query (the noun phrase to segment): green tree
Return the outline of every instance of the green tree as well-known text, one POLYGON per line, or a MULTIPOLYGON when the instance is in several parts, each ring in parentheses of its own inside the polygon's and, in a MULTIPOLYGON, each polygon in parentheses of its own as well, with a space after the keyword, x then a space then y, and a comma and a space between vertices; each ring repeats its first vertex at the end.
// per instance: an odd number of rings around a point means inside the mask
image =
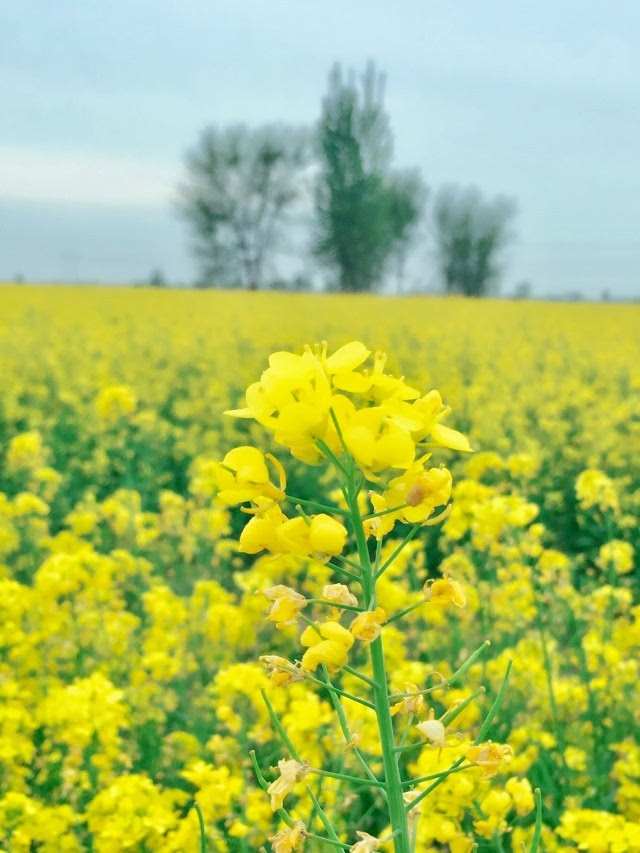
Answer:
POLYGON ((370 62, 359 87, 352 71, 345 79, 340 65, 335 65, 330 74, 328 92, 323 101, 318 136, 320 168, 316 189, 317 236, 313 252, 337 273, 339 289, 347 291, 364 291, 380 286, 393 254, 400 260, 411 236, 411 230, 421 213, 419 196, 403 174, 393 175, 390 171, 393 141, 388 118, 383 105, 384 79, 370 62))
POLYGON ((516 211, 513 200, 500 196, 485 202, 477 189, 447 186, 438 193, 434 208, 435 239, 439 270, 446 292, 473 296, 483 296, 497 289, 502 268, 499 262, 500 253, 512 238, 511 224, 516 211))
POLYGON ((310 156, 310 136, 306 130, 275 124, 253 129, 240 125, 227 128, 210 127, 203 132, 197 145, 186 157, 187 179, 180 189, 179 212, 190 226, 194 238, 193 249, 200 263, 200 282, 203 287, 213 284, 253 288, 262 286, 282 235, 282 227, 293 205, 301 195, 304 187, 303 173, 310 156))

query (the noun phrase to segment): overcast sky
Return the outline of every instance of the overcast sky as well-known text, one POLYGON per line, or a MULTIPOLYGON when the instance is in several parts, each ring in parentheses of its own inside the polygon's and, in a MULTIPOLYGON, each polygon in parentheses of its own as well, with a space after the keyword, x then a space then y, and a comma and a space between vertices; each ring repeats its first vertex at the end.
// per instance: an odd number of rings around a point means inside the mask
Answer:
MULTIPOLYGON (((419 166, 432 189, 448 182, 473 183, 488 195, 507 194, 518 200, 517 239, 510 252, 503 290, 526 278, 539 294, 577 290, 596 297, 605 289, 623 297, 640 294, 640 6, 639 0, 507 2, 503 0, 323 0, 109 0, 22 0, 0 6, 0 278, 20 273, 29 278, 123 282, 146 277, 153 267, 161 267, 169 278, 190 281, 196 276, 185 227, 170 210, 184 155, 207 123, 315 122, 331 64, 337 60, 360 71, 370 57, 387 73, 386 103, 395 137, 395 165, 419 166)), ((413 276, 429 281, 433 274, 424 251, 415 258, 413 276)))

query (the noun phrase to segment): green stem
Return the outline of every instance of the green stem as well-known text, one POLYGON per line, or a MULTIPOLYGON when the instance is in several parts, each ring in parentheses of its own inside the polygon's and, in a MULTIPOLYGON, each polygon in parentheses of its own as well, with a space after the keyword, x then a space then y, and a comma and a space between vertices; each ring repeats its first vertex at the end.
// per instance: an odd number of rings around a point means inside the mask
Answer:
POLYGON ((331 561, 329 561, 325 564, 335 572, 343 575, 359 583, 361 582, 360 576, 342 567, 336 565, 331 561))
POLYGON ((327 505, 311 500, 300 498, 287 494, 286 498, 288 502, 292 503, 294 505, 299 504, 303 506, 307 506, 311 508, 316 509, 324 513, 338 514, 344 516, 349 516, 349 512, 339 507, 327 505))
POLYGON ((460 757, 447 770, 438 775, 438 777, 429 787, 424 790, 407 805, 407 811, 415 807, 430 793, 443 782, 442 781, 450 775, 458 771, 464 761, 464 757, 460 757))
POLYGON ((542 827, 542 805, 541 792, 539 788, 535 788, 536 816, 535 827, 530 850, 530 853, 537 853, 541 839, 542 827))
MULTIPOLYGON (((262 698, 267 708, 270 719, 280 738, 294 760, 301 764, 303 763, 299 753, 288 736, 277 715, 268 697, 264 687, 261 691, 262 698)), ((313 802, 315 810, 317 814, 331 838, 338 840, 337 835, 329 819, 317 800, 311 788, 308 785, 306 789, 313 802)))
POLYGON ((196 800, 193 807, 196 812, 198 818, 200 834, 200 853, 206 853, 206 832, 205 827, 204 820, 201 808, 198 802, 196 800))
MULTIPOLYGON (((509 660, 506 671, 497 695, 485 719, 481 728, 473 742, 474 746, 480 744, 484 739, 495 717, 499 711, 505 696, 508 681, 513 661, 509 660)), ((465 756, 461 756, 454 763, 441 777, 436 780, 407 806, 407 810, 415 807, 446 778, 453 773, 457 772, 465 760, 465 756)))
POLYGON ((362 569, 361 564, 351 559, 340 554, 341 555, 335 555, 335 559, 339 559, 347 565, 348 565, 355 569, 360 573, 362 569))
POLYGON ((376 579, 383 575, 396 558, 416 534, 420 528, 421 525, 417 524, 411 528, 409 532, 378 571, 376 574, 376 579))
MULTIPOLYGON (((262 773, 259 766, 256 755, 255 750, 250 750, 250 757, 257 780, 263 791, 267 792, 269 785, 262 773)), ((284 823, 291 828, 295 823, 285 808, 277 809, 277 814, 284 823)))
POLYGON ((393 748, 395 752, 400 751, 404 746, 414 721, 414 714, 410 713, 408 716, 403 733, 400 740, 398 747, 393 748))
POLYGON ((341 610, 347 610, 354 611, 359 613, 366 612, 363 608, 356 606, 335 602, 320 598, 321 599, 307 599, 307 604, 322 604, 328 606, 334 607, 341 610))
POLYGON ((330 838, 335 842, 339 842, 339 839, 331 823, 310 786, 307 786, 306 790, 312 800, 315 810, 330 838))
POLYGON ((568 767, 566 763, 566 744, 564 728, 560 721, 553 680, 553 669, 549 652, 539 596, 534 584, 531 585, 536 611, 536 621, 540 637, 549 701, 550 712, 559 753, 563 780, 562 789, 566 789, 569 776, 568 767))
POLYGON ((445 726, 449 726, 463 710, 464 710, 480 696, 485 692, 485 688, 482 685, 461 703, 452 708, 442 716, 441 721, 445 726))
POLYGON ((267 709, 271 722, 283 743, 293 759, 302 764, 303 760, 287 734, 278 717, 267 695, 266 691, 263 687, 260 692, 267 709))
POLYGON ((369 780, 337 772, 327 771, 317 768, 309 768, 309 772, 316 775, 337 779, 349 782, 353 784, 379 787, 380 788, 386 788, 385 782, 369 780))
POLYGON ((319 835, 312 833, 307 832, 305 836, 307 838, 318 840, 324 843, 346 850, 350 850, 350 845, 343 842, 337 841, 333 839, 329 839, 319 835))
POLYGON ((452 685, 464 675, 475 662, 491 644, 489 640, 485 640, 482 645, 471 654, 446 682, 448 686, 452 685))
POLYGON ((375 706, 370 702, 334 686, 331 682, 325 682, 307 673, 306 675, 306 679, 323 687, 331 692, 362 705, 370 709, 375 710, 375 706))
POLYGON ((502 706, 511 670, 513 664, 513 660, 509 658, 503 679, 497 695, 488 713, 478 734, 474 740, 474 745, 480 744, 485 738, 494 719, 502 706))
POLYGON ((316 442, 318 447, 325 455, 345 477, 348 476, 348 472, 341 461, 323 440, 319 439, 316 442))
POLYGON ((374 688, 376 687, 376 682, 364 674, 348 665, 343 666, 343 671, 350 674, 366 683, 370 686, 374 688))
MULTIPOLYGON (((389 814, 392 832, 398 831, 395 841, 395 853, 411 853, 407 813, 404 806, 402 783, 399 767, 394 752, 395 742, 392 717, 390 713, 389 696, 382 638, 382 633, 370 644, 374 689, 374 698, 380 738, 385 779, 387 787, 389 814)), ((356 494, 348 490, 348 501, 359 557, 363 571, 362 581, 365 600, 370 602, 370 607, 375 606, 375 586, 376 580, 374 576, 356 494)))
POLYGON ((382 511, 370 513, 361 517, 363 521, 376 518, 399 511, 410 506, 410 504, 405 503, 405 504, 390 508, 382 511))
POLYGON ((388 619, 386 620, 386 624, 390 624, 398 620, 416 609, 426 603, 426 599, 421 599, 421 600, 411 605, 396 613, 388 619))
MULTIPOLYGON (((340 727, 346 743, 351 744, 351 734, 344 710, 338 696, 330 691, 330 697, 338 718, 340 727)), ((377 783, 379 781, 369 766, 367 762, 357 746, 353 746, 353 751, 355 755, 369 779, 377 783)), ((323 663, 322 668, 323 674, 327 688, 333 688, 333 684, 329 675, 327 667, 323 663)), ((382 791, 383 795, 386 800, 386 791, 382 791)))
MULTIPOLYGON (((458 766, 454 769, 450 768, 448 770, 437 773, 427 775, 413 779, 408 780, 402 784, 405 787, 409 787, 412 785, 421 783, 427 781, 443 778, 450 775, 455 772, 459 772, 470 769, 474 765, 470 764, 458 766)), ((415 804, 415 802, 411 805, 415 804)))

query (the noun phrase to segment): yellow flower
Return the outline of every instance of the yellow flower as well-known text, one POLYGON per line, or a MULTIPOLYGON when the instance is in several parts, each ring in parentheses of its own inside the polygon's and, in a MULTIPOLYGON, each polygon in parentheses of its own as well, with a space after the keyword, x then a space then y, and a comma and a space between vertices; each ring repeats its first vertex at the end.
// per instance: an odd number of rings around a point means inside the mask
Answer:
POLYGON ((528 779, 519 779, 512 777, 506 783, 505 788, 511 797, 517 813, 520 817, 530 813, 535 807, 535 801, 534 794, 528 779))
POLYGON ((448 578, 443 578, 432 581, 427 581, 424 586, 423 590, 426 600, 432 603, 444 606, 451 604, 460 608, 465 606, 466 602, 466 598, 461 586, 458 582, 448 578))
POLYGON ((272 844, 274 853, 290 853, 295 850, 300 849, 304 841, 306 834, 306 827, 301 821, 297 821, 291 828, 284 828, 275 835, 268 839, 272 844))
POLYGON ((439 720, 433 718, 433 713, 432 711, 431 718, 416 725, 416 727, 424 737, 436 746, 441 747, 446 746, 446 729, 443 723, 439 720))
POLYGON ((305 679, 305 674, 301 672, 296 665, 287 659, 276 655, 262 655, 259 660, 269 672, 271 681, 275 686, 283 686, 302 681, 305 679))
POLYGON ((309 771, 307 765, 301 764, 293 759, 289 760, 280 759, 278 763, 278 767, 280 774, 279 778, 273 781, 268 787, 267 792, 271 798, 271 807, 273 812, 283 807, 284 797, 291 792, 294 786, 305 778, 309 771))
POLYGON ((376 607, 375 611, 368 611, 358 614, 352 622, 350 626, 350 630, 354 637, 368 643, 372 642, 380 635, 382 625, 386 620, 386 612, 380 607, 376 607))
POLYGON ((296 624, 296 619, 297 615, 307 604, 306 598, 294 590, 283 585, 277 585, 263 590, 263 595, 269 600, 274 602, 266 620, 275 622, 277 629, 296 624))
POLYGON ((346 447, 363 470, 372 475, 389 468, 407 468, 413 463, 415 455, 415 444, 407 430, 385 420, 383 408, 377 407, 356 410, 353 404, 345 398, 335 397, 334 406, 346 447))
POLYGON ((418 716, 422 711, 424 707, 424 696, 418 692, 419 688, 413 683, 409 682, 405 682, 403 686, 404 688, 402 692, 413 694, 404 698, 398 703, 392 706, 390 710, 393 717, 398 713, 411 714, 418 716))
POLYGON ((421 814, 421 811, 424 800, 423 800, 416 806, 411 807, 411 802, 421 795, 418 790, 413 790, 411 791, 407 791, 403 793, 403 799, 405 806, 409 807, 408 814, 408 821, 410 830, 415 826, 419 819, 421 814))
POLYGON ((330 385, 320 363, 310 351, 305 351, 301 357, 289 352, 275 352, 269 358, 269 368, 263 372, 260 382, 250 385, 246 394, 246 408, 224 412, 235 417, 254 418, 273 431, 275 440, 289 448, 294 456, 308 463, 316 463, 323 457, 315 442, 323 438, 327 432, 331 402, 330 385))
POLYGON ((349 631, 338 623, 333 621, 329 621, 316 627, 309 625, 302 634, 300 640, 301 644, 307 648, 301 662, 302 669, 308 671, 315 671, 320 664, 326 664, 330 672, 336 672, 347 663, 347 654, 354 642, 354 637, 349 631))
POLYGON ((483 745, 473 746, 468 749, 465 754, 466 759, 471 763, 476 765, 482 769, 481 779, 488 779, 496 775, 499 771, 503 763, 508 763, 513 753, 512 749, 507 745, 494 743, 490 741, 483 745))
POLYGON ((583 509, 598 508, 603 511, 609 509, 617 511, 619 507, 617 492, 611 479, 602 471, 595 469, 585 469, 578 477, 576 481, 576 495, 583 509))
POLYGON ((281 487, 277 488, 271 484, 264 456, 259 450, 250 446, 241 446, 233 449, 227 453, 222 462, 217 465, 216 472, 217 483, 219 490, 218 497, 226 504, 232 505, 261 498, 267 498, 278 501, 284 500, 285 494, 283 490, 285 486, 284 473, 280 465, 281 487))
POLYGON ((349 849, 349 853, 373 853, 373 851, 378 851, 381 843, 380 840, 365 832, 360 831, 356 831, 356 833, 361 840, 353 844, 349 849))
POLYGON ((597 563, 600 568, 605 572, 612 566, 617 574, 626 574, 633 571, 634 565, 634 548, 630 543, 620 540, 613 540, 601 546, 597 563))
POLYGON ((38 468, 42 463, 43 455, 44 451, 42 437, 38 431, 34 430, 14 436, 9 443, 7 451, 7 462, 10 468, 17 469, 31 469, 38 468))
POLYGON ((314 555, 321 560, 340 553, 344 547, 348 534, 346 528, 339 522, 327 515, 320 514, 307 519, 300 517, 289 519, 285 516, 277 505, 269 504, 262 508, 260 514, 252 517, 241 533, 239 547, 240 552, 255 554, 262 550, 267 550, 277 554, 289 553, 304 556, 314 555))
POLYGON ((277 532, 288 520, 278 505, 268 502, 263 508, 261 513, 252 517, 242 530, 239 541, 238 550, 242 553, 255 554, 263 550, 267 550, 273 553, 284 553, 277 532))
MULTIPOLYGON (((323 342, 323 349, 320 360, 325 370, 332 378, 333 383, 338 387, 348 382, 347 376, 352 375, 354 370, 365 362, 371 353, 360 341, 353 341, 342 346, 331 355, 327 357, 327 344, 323 342)), ((346 388, 342 390, 356 390, 346 388)))
POLYGON ((444 406, 439 391, 432 390, 423 397, 416 400, 411 404, 392 398, 385 400, 382 404, 386 414, 392 420, 410 431, 414 441, 418 443, 430 437, 437 445, 451 449, 466 452, 472 452, 467 438, 459 432, 444 426, 439 422, 452 412, 450 407, 444 406))
POLYGON ((336 555, 341 553, 345 545, 347 537, 347 531, 344 525, 327 515, 320 514, 312 517, 309 529, 309 536, 310 552, 315 554, 324 555, 336 555))
POLYGON ((123 385, 114 385, 105 388, 100 392, 96 400, 96 407, 100 416, 107 420, 116 420, 121 417, 130 415, 135 411, 137 404, 137 400, 134 392, 129 386, 123 385))
POLYGON ((325 585, 323 589, 321 597, 324 600, 334 605, 331 609, 332 618, 338 619, 343 611, 340 605, 349 605, 354 607, 358 605, 358 600, 356 596, 350 592, 349 588, 346 585, 339 583, 325 585))
POLYGON ((406 472, 390 481, 388 489, 381 495, 371 494, 371 500, 376 512, 386 513, 376 520, 375 532, 378 538, 391 531, 397 519, 411 524, 425 522, 437 506, 445 506, 451 497, 452 479, 450 472, 445 468, 424 469, 424 463, 428 457, 424 457, 410 466, 406 472))

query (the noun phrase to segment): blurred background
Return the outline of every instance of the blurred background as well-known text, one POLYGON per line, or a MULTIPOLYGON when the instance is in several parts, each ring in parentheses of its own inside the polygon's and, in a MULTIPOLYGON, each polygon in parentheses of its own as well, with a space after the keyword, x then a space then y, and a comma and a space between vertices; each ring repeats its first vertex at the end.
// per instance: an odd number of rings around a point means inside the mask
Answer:
POLYGON ((110 3, 27 0, 0 6, 0 130, 0 280, 261 288, 443 292, 568 299, 637 299, 640 295, 640 160, 637 155, 640 120, 640 8, 636 2, 471 2, 305 2, 114 0, 110 3))

